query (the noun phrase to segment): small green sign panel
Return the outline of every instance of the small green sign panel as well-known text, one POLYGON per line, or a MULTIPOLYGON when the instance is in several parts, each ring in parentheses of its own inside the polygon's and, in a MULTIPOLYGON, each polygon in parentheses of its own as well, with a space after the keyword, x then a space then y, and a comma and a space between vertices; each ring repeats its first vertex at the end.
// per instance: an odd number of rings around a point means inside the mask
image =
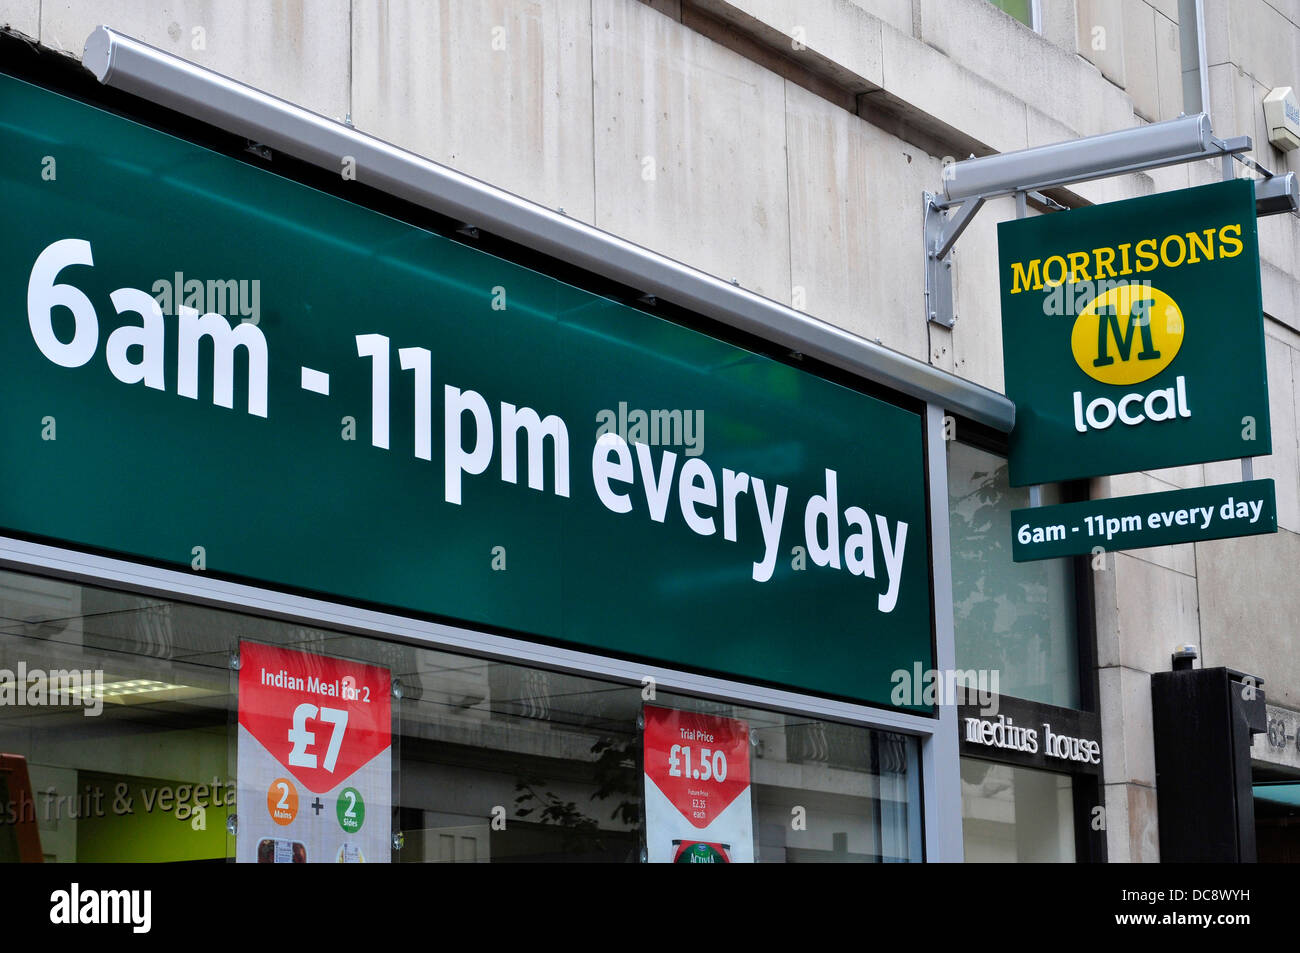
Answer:
POLYGON ((1260 480, 1014 510, 1012 514, 1013 559, 1017 562, 1087 554, 1097 550, 1116 551, 1277 532, 1275 489, 1273 479, 1260 480))
POLYGON ((1259 263, 1253 181, 1243 179, 998 224, 999 260, 1006 395, 1016 404, 1016 423, 1009 445, 1009 479, 1017 486, 1268 454, 1271 447, 1259 263))
POLYGON ((922 418, 920 414, 113 114, 0 74, 0 185, 12 226, 0 231, 0 448, 0 530, 442 618, 582 648, 890 706, 893 672, 933 661, 922 418))

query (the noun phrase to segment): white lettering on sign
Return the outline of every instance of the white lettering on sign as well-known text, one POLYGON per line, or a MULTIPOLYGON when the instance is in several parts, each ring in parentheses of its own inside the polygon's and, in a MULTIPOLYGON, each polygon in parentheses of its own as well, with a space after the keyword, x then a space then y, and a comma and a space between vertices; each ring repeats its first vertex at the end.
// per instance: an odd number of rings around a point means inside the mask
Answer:
POLYGON ((1139 392, 1127 394, 1116 402, 1104 397, 1093 398, 1085 407, 1081 390, 1073 393, 1073 415, 1075 430, 1080 433, 1107 429, 1117 420, 1128 426, 1135 426, 1147 421, 1160 422, 1181 418, 1190 418, 1192 413, 1188 406, 1185 377, 1178 376, 1174 387, 1156 389, 1144 395, 1139 392))
MULTIPOLYGON (((1185 527, 1190 530, 1223 532, 1224 528, 1215 523, 1224 524, 1239 520, 1254 526, 1262 517, 1265 498, 1238 500, 1232 495, 1221 505, 1200 505, 1150 510, 1142 507, 1143 497, 1132 498, 1129 502, 1139 507, 1138 512, 1120 513, 1114 515, 1096 514, 1082 516, 1081 522, 1055 523, 1041 525, 1025 522, 1014 527, 1015 541, 1022 546, 1063 542, 1084 530, 1088 539, 1104 538, 1108 543, 1120 537, 1120 549, 1131 542, 1127 537, 1144 529, 1155 530, 1185 527)), ((1071 503, 1062 508, 1077 514, 1071 503)))
POLYGON ((309 703, 300 703, 294 710, 292 725, 288 732, 288 739, 292 746, 287 759, 288 765, 315 769, 317 765, 317 755, 306 750, 315 743, 316 733, 307 728, 307 720, 318 720, 334 726, 321 767, 333 774, 349 718, 347 709, 319 708, 309 703))
MULTIPOLYGON (((996 722, 974 717, 964 718, 964 738, 966 742, 991 747, 1013 750, 1030 754, 1038 754, 1040 747, 1040 734, 1038 730, 1014 725, 1012 719, 999 715, 996 722)), ((1094 740, 1054 733, 1049 723, 1043 723, 1041 737, 1042 752, 1045 756, 1084 763, 1100 764, 1100 743, 1094 740)))
MULTIPOLYGON (((59 366, 70 368, 85 366, 98 350, 99 322, 92 301, 73 285, 55 283, 55 279, 66 267, 94 265, 90 242, 78 239, 64 239, 48 245, 38 257, 30 273, 27 297, 28 319, 33 339, 44 356, 59 366), (75 323, 71 340, 63 342, 54 329, 54 309, 61 306, 71 312, 75 323)), ((232 328, 225 316, 214 313, 200 315, 196 309, 181 306, 178 310, 177 394, 198 400, 200 339, 207 337, 212 341, 213 404, 233 409, 235 349, 243 348, 248 362, 248 414, 267 417, 267 344, 261 331, 253 324, 243 322, 232 328)), ((141 290, 123 287, 109 296, 119 314, 135 313, 143 320, 139 326, 125 325, 112 332, 106 345, 106 360, 113 375, 125 384, 141 383, 158 390, 166 388, 163 361, 166 332, 158 302, 141 290), (140 347, 140 361, 132 362, 128 356, 131 345, 140 347)))
POLYGON ((1038 733, 1036 729, 1015 726, 1012 719, 1000 714, 995 722, 972 717, 965 719, 965 741, 1034 754, 1038 752, 1038 733))
POLYGON ((1049 724, 1044 723, 1044 750, 1048 756, 1085 763, 1101 764, 1099 743, 1093 740, 1057 734, 1053 733, 1049 724))
MULTIPOLYGON (((686 456, 602 427, 591 455, 591 482, 602 507, 618 515, 640 510, 654 523, 678 523, 697 536, 720 536, 728 543, 741 542, 740 497, 747 497, 758 527, 747 541, 762 558, 752 561, 751 579, 762 584, 774 576, 787 514, 788 486, 724 467, 719 471, 702 456, 702 409, 686 432, 686 456)), ((563 418, 504 400, 491 401, 477 390, 443 384, 442 461, 435 461, 434 355, 427 347, 396 347, 400 370, 412 372, 413 407, 410 452, 415 460, 432 463, 443 472, 443 502, 460 507, 465 502, 467 478, 483 477, 497 461, 500 481, 563 498, 570 497, 570 431, 563 418)), ((901 596, 910 522, 842 503, 839 472, 823 466, 822 491, 813 493, 803 508, 803 547, 816 566, 872 581, 879 613, 893 613, 901 596)), ((267 339, 256 322, 231 323, 226 316, 176 302, 176 395, 199 400, 202 356, 210 346, 213 405, 234 409, 237 359, 242 357, 247 370, 246 413, 266 419, 269 413, 267 339)), ((66 238, 50 243, 32 264, 27 293, 28 322, 36 348, 55 365, 72 369, 88 364, 99 350, 100 319, 88 294, 59 278, 67 269, 95 267, 91 245, 84 239, 66 238)), ((109 295, 117 314, 135 317, 110 332, 105 347, 106 363, 116 380, 165 392, 167 330, 160 302, 139 289, 121 288, 109 295)), ((367 362, 369 371, 371 448, 390 452, 393 348, 387 335, 372 333, 355 334, 356 356, 367 362)), ((330 372, 304 366, 296 376, 302 390, 329 397, 330 372)), ((307 758, 304 726, 296 757, 307 758)))

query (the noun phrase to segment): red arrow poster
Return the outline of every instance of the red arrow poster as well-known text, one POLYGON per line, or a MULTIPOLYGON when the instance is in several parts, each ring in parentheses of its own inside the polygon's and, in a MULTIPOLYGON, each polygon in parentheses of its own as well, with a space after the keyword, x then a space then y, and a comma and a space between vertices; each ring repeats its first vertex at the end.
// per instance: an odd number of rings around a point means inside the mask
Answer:
POLYGON ((387 862, 390 857, 391 767, 391 673, 383 667, 251 642, 240 643, 237 860, 253 862, 387 862))
POLYGON ((694 863, 753 862, 754 856, 749 756, 750 736, 748 724, 741 720, 648 706, 644 710, 644 747, 647 848, 649 862, 683 862, 694 863))

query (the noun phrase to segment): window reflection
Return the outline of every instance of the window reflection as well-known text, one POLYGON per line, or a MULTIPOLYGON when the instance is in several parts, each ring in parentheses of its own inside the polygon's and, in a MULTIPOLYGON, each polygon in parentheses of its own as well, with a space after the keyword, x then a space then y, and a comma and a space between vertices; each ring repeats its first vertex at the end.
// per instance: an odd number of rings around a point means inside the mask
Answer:
MULTIPOLYGON (((11 572, 0 572, 0 670, 102 672, 102 711, 91 717, 75 695, 64 705, 0 704, 0 858, 47 861, 225 861, 234 855, 227 820, 241 808, 235 801, 237 652, 243 639, 387 667, 401 690, 393 709, 393 829, 403 834, 397 862, 640 861, 645 837, 641 738, 642 688, 136 594, 11 572)), ((653 705, 746 720, 752 729, 749 749, 755 858, 761 862, 883 862, 922 860, 918 742, 907 736, 659 691, 653 705)))
MULTIPOLYGON (((1069 559, 1014 563, 1011 552, 1011 511, 1029 505, 1028 488, 1009 487, 1006 459, 972 446, 951 441, 948 466, 954 614, 957 668, 998 671, 1000 694, 1066 707, 1080 707, 1073 573, 1069 559)), ((1061 502, 1055 487, 1044 487, 1043 504, 1061 502)))

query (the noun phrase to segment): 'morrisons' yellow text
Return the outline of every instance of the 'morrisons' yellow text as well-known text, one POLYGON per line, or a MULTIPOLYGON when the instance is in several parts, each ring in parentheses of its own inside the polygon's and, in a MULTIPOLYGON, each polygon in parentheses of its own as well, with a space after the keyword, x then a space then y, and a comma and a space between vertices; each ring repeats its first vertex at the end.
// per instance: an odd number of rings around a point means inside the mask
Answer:
POLYGON ((1028 289, 1039 290, 1045 285, 1053 287, 1069 282, 1099 280, 1149 272, 1161 267, 1171 268, 1239 255, 1243 249, 1241 223, 1233 223, 1204 229, 1104 247, 1012 263, 1012 295, 1028 289))

